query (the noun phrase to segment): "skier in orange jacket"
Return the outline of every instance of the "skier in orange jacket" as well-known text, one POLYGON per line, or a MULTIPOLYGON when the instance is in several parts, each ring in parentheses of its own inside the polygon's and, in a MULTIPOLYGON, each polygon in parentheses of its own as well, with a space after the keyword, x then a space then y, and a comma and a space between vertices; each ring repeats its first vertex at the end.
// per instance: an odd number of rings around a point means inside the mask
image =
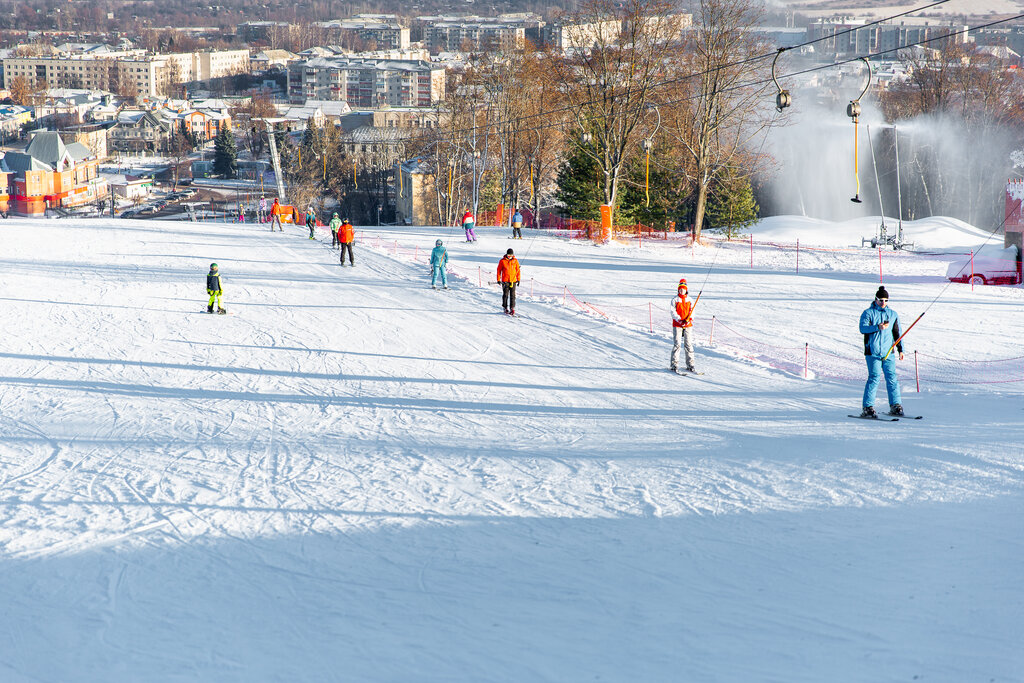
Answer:
POLYGON ((520 265, 514 254, 513 249, 509 248, 497 265, 497 281, 502 285, 502 300, 504 312, 510 315, 515 315, 516 288, 521 278, 520 265))
POLYGON ((692 321, 693 303, 687 299, 688 288, 686 278, 681 278, 677 290, 677 296, 673 298, 672 305, 673 343, 670 368, 678 372, 680 349, 681 343, 685 351, 686 363, 686 371, 691 372, 696 372, 694 365, 694 351, 692 337, 692 321))

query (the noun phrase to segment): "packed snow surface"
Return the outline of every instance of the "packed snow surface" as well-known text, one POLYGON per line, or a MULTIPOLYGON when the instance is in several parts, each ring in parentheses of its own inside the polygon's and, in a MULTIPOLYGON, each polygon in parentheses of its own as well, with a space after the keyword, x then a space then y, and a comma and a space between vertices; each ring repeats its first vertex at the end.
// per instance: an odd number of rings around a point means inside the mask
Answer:
MULTIPOLYGON (((754 238, 823 246, 801 254, 797 273, 791 250, 729 243, 692 248, 672 241, 598 245, 534 234, 513 242, 502 228, 480 228, 474 245, 450 228, 360 228, 355 267, 341 267, 323 234, 309 241, 303 228, 144 221, 2 221, 0 265, 0 522, 0 681, 127 681, 1000 681, 1024 681, 1024 358, 991 383, 981 368, 1022 354, 1024 289, 947 283, 947 259, 858 248, 878 222, 835 226, 779 217, 755 227, 754 238), (708 343, 712 315, 752 341, 802 349, 806 342, 857 359, 861 341, 856 322, 880 283, 879 267, 904 326, 924 311, 900 366, 905 409, 925 419, 875 423, 846 417, 860 409, 863 380, 811 379, 708 343), (698 378, 669 373, 668 307, 680 276, 703 295, 696 310, 698 378), (524 269, 518 319, 504 316, 492 281, 498 258, 513 246, 524 269), (977 382, 914 385, 913 350, 949 359, 977 382), (451 291, 430 290, 424 254, 442 237, 452 257, 451 291), (228 316, 206 315, 205 275, 212 260, 221 265, 228 316), (575 298, 606 311, 637 311, 641 324, 623 324, 573 304, 575 298)), ((917 246, 951 253, 980 246, 988 235, 948 219, 908 225, 917 246)))

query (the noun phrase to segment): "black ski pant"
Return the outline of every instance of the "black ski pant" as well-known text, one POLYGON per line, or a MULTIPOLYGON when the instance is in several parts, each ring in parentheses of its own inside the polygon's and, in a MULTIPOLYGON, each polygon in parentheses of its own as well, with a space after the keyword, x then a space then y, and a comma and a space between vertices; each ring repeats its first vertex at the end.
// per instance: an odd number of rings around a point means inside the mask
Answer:
POLYGON ((508 282, 502 282, 502 300, 503 308, 507 310, 514 310, 516 302, 516 287, 518 283, 508 282))
POLYGON ((332 230, 332 248, 333 248, 339 244, 337 233, 336 231, 332 230))
POLYGON ((512 230, 513 234, 513 239, 522 239, 522 234, 521 227, 512 226, 512 230))
POLYGON ((353 242, 344 243, 340 243, 340 261, 343 265, 345 259, 346 249, 349 256, 350 265, 354 265, 353 246, 353 242))

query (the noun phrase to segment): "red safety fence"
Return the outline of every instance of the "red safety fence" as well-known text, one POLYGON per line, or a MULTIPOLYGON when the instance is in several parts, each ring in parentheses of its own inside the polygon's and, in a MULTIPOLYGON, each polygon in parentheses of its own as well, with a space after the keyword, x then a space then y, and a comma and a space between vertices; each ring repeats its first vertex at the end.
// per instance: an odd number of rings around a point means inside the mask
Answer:
MULTIPOLYGON (((803 378, 862 382, 866 376, 864 356, 860 353, 859 340, 847 353, 813 346, 808 342, 801 345, 783 345, 756 338, 756 333, 742 331, 716 317, 694 319, 694 330, 698 337, 707 339, 708 346, 732 356, 803 378)), ((641 329, 651 334, 663 335, 671 330, 670 295, 661 300, 627 305, 603 301, 587 301, 576 296, 567 285, 557 285, 530 278, 520 284, 518 296, 572 308, 608 321, 641 329)), ((915 351, 904 360, 912 361, 916 388, 919 392, 922 384, 1003 384, 1024 382, 1024 356, 999 359, 983 359, 968 361, 931 355, 915 351)), ((366 239, 362 234, 360 240, 396 258, 427 264, 431 249, 405 245, 393 238, 383 239, 379 234, 366 239)), ((449 263, 449 273, 482 287, 496 287, 493 270, 478 266, 474 269, 449 263)), ((900 365, 901 374, 906 378, 911 366, 900 365)))

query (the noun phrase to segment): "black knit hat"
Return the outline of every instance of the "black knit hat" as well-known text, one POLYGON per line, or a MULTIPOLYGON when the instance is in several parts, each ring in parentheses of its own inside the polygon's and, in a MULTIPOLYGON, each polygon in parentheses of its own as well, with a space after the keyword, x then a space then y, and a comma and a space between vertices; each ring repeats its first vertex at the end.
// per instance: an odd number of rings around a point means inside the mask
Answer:
POLYGON ((514 253, 513 249, 511 248, 509 248, 506 253, 506 255, 513 255, 514 253))
POLYGON ((875 295, 875 299, 889 299, 889 294, 884 286, 880 286, 877 291, 875 295))

